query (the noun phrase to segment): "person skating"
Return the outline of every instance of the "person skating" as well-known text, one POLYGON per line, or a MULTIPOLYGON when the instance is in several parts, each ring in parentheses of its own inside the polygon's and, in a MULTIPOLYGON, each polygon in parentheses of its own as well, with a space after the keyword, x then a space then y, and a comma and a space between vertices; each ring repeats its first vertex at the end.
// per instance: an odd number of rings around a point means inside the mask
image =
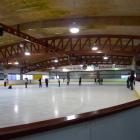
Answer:
POLYGON ((48 86, 48 79, 46 77, 45 82, 47 88, 48 86))
POLYGON ((58 79, 58 85, 60 88, 60 79, 58 79))
POLYGON ((4 82, 4 87, 8 86, 7 85, 7 79, 5 77, 4 82))
POLYGON ((43 87, 42 86, 42 79, 40 77, 39 82, 39 88, 43 87))
POLYGON ((135 80, 134 71, 131 71, 130 80, 129 78, 130 84, 130 88, 132 91, 134 86, 135 80))
POLYGON ((27 88, 28 83, 28 79, 26 77, 25 79, 25 88, 27 88))
POLYGON ((130 88, 130 77, 128 75, 127 82, 127 88, 130 88))
POLYGON ((79 81, 79 87, 81 85, 82 79, 80 76, 79 81))
POLYGON ((68 78, 67 80, 67 84, 68 86, 70 82, 70 78, 68 78))

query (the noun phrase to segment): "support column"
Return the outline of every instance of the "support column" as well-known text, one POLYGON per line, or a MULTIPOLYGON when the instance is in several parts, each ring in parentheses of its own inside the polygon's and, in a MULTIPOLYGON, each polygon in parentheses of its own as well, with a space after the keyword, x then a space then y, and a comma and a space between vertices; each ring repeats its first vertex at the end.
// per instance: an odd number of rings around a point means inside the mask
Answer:
POLYGON ((70 74, 71 73, 67 72, 67 79, 70 79, 70 74))
POLYGON ((97 71, 97 79, 101 78, 100 77, 100 71, 97 71))
POLYGON ((131 69, 131 70, 136 71, 136 57, 134 56, 132 60, 131 69))
POLYGON ((23 80, 23 76, 22 69, 20 69, 20 80, 23 80))

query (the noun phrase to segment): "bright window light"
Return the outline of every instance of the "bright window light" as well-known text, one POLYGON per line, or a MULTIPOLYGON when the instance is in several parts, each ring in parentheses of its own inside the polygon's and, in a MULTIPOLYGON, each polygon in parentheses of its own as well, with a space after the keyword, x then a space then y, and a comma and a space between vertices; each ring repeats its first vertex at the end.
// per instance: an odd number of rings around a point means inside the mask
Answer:
POLYGON ((87 66, 86 71, 94 71, 94 67, 92 66, 87 66))
POLYGON ((113 70, 121 70, 118 68, 113 68, 113 70))
POLYGON ((63 68, 62 71, 64 72, 68 72, 69 70, 65 68, 63 68))
POLYGON ((59 78, 58 74, 57 76, 54 76, 54 79, 59 79, 59 78))
POLYGON ((49 79, 49 75, 42 75, 42 79, 45 80, 46 78, 49 79))
POLYGON ((129 75, 121 75, 121 79, 127 79, 129 75))
POLYGON ((26 77, 28 80, 33 80, 33 75, 24 75, 23 73, 23 77, 24 81, 26 77))
POLYGON ((18 74, 16 74, 16 80, 20 80, 20 75, 18 74))

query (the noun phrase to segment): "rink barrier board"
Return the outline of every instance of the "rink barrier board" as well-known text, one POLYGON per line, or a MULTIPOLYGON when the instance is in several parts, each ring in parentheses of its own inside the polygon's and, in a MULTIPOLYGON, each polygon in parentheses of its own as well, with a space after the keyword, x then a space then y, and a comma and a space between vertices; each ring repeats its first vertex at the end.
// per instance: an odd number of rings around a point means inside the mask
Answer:
POLYGON ((140 106, 140 100, 137 100, 133 101, 126 103, 111 107, 95 111, 84 113, 76 115, 75 115, 76 117, 74 119, 68 120, 67 117, 65 117, 54 119, 42 121, 26 124, 14 126, 10 127, 0 128, 0 139, 2 140, 14 138, 21 137, 25 136, 42 132, 45 132, 50 130, 54 130, 56 129, 70 126, 93 120, 99 118, 107 116, 113 114, 121 112, 129 109, 134 108, 138 106, 140 106))

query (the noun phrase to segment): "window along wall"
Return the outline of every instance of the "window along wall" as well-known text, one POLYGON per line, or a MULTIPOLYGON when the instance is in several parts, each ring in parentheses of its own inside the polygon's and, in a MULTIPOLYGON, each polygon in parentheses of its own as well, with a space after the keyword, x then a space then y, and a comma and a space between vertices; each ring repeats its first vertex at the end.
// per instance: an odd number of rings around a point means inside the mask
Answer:
MULTIPOLYGON (((20 74, 8 74, 8 80, 20 80, 20 74)), ((37 79, 34 79, 34 75, 29 74, 31 75, 25 75, 24 73, 23 77, 23 81, 25 78, 28 78, 28 80, 35 80, 37 79)), ((47 78, 49 78, 49 75, 41 75, 43 81, 44 80, 47 78)))

